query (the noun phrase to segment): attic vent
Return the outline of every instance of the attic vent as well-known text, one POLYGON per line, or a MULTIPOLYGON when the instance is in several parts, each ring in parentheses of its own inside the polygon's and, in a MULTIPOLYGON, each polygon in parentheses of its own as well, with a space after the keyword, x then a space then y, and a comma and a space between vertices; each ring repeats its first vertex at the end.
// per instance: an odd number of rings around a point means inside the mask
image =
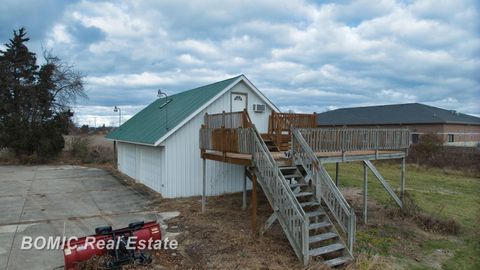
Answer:
POLYGON ((264 112, 265 110, 266 109, 264 104, 253 104, 253 111, 256 112, 264 112))

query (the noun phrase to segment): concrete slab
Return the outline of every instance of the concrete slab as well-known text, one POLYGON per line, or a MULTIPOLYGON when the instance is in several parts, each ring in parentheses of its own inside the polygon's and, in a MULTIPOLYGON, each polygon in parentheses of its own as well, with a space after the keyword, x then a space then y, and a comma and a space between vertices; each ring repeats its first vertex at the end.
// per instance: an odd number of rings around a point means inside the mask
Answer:
POLYGON ((1 185, 0 192, 0 196, 21 196, 26 194, 29 188, 32 184, 32 180, 26 180, 24 181, 2 181, 0 185, 1 185))
POLYGON ((67 194, 61 193, 55 194, 33 194, 27 197, 21 219, 22 222, 31 221, 39 221, 48 220, 65 219, 77 217, 97 215, 101 215, 102 213, 89 193, 69 193, 67 194))
POLYGON ((26 181, 31 180, 34 178, 35 174, 35 170, 31 167, 27 167, 27 169, 23 170, 17 169, 20 167, 16 166, 8 166, 8 168, 0 170, 0 182, 7 181, 26 181))
POLYGON ((0 269, 6 269, 11 247, 12 247, 12 244, 16 229, 17 229, 17 225, 10 225, 6 226, 0 226, 0 269))
MULTIPOLYGON (((15 223, 19 221, 26 198, 22 196, 0 196, 0 224, 8 224, 15 223)), ((3 186, 6 183, 2 183, 3 186)))
POLYGON ((0 192, 0 269, 48 269, 61 268, 63 264, 63 254, 61 250, 20 250, 23 237, 50 236, 78 236, 93 235, 96 227, 110 225, 115 228, 127 227, 129 223, 141 220, 149 221, 168 217, 151 211, 148 206, 148 198, 129 187, 124 185, 105 171, 92 168, 85 168, 77 166, 0 166, 0 179, 2 188, 0 192))
POLYGON ((102 190, 126 190, 129 188, 122 185, 118 185, 118 180, 108 175, 103 177, 85 178, 65 178, 43 179, 33 182, 32 186, 30 190, 31 193, 47 194, 64 193, 78 193, 102 190))

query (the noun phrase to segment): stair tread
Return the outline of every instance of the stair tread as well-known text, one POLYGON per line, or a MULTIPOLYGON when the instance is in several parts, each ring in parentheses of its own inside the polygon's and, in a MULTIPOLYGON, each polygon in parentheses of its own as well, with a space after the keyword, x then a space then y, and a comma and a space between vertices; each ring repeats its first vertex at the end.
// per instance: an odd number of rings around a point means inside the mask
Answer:
POLYGON ((320 203, 312 201, 308 201, 310 202, 306 202, 300 203, 301 207, 310 206, 315 206, 320 205, 320 203))
POLYGON ((339 257, 325 261, 323 262, 326 264, 330 266, 331 267, 340 265, 348 262, 352 260, 353 259, 349 256, 343 256, 339 257))
POLYGON ((310 255, 312 256, 316 256, 325 254, 343 249, 344 248, 345 248, 343 244, 339 243, 335 243, 330 245, 325 246, 310 250, 310 255))
POLYGON ((307 192, 300 192, 295 194, 295 197, 302 197, 314 195, 313 194, 312 192, 305 191, 307 192))
POLYGON ((310 216, 308 217, 313 217, 318 216, 325 215, 325 212, 322 210, 316 210, 318 211, 307 212, 306 215, 310 216))
POLYGON ((297 169, 297 167, 291 167, 287 166, 285 167, 279 167, 280 170, 290 170, 297 169))
POLYGON ((320 235, 311 236, 309 239, 309 243, 319 242, 322 241, 338 237, 339 236, 335 233, 331 232, 326 232, 328 233, 318 234, 320 235))
POLYGON ((304 177, 302 175, 298 174, 287 174, 289 175, 284 175, 285 178, 295 178, 304 177))
POLYGON ((331 226, 331 223, 327 221, 322 221, 324 222, 312 223, 310 224, 309 227, 310 230, 316 229, 323 228, 331 226))
POLYGON ((296 182, 298 183, 289 184, 291 188, 294 188, 304 186, 308 186, 308 184, 304 183, 300 183, 296 182))

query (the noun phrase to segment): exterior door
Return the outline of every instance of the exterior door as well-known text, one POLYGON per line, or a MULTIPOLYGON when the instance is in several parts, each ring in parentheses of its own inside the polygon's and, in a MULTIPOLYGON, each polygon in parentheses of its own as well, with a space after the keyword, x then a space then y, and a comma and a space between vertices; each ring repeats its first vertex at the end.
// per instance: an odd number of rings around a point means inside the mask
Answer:
POLYGON ((235 112, 242 111, 247 108, 247 94, 239 93, 232 93, 231 96, 231 112, 235 112))

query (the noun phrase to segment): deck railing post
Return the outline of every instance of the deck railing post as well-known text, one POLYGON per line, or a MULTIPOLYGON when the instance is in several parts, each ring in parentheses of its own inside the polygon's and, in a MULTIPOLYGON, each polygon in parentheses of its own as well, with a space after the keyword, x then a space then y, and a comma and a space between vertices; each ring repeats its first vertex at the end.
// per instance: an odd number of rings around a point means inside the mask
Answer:
POLYGON ((316 167, 317 166, 312 166, 312 172, 314 172, 314 179, 316 187, 317 198, 319 203, 323 202, 322 201, 321 199, 322 197, 322 192, 321 181, 320 172, 320 168, 316 167))
POLYGON ((222 111, 222 126, 225 127, 226 127, 226 112, 224 111, 222 111))
POLYGON ((304 225, 302 229, 302 248, 303 260, 304 266, 307 266, 309 263, 310 258, 309 249, 309 221, 308 217, 305 221, 304 225))

